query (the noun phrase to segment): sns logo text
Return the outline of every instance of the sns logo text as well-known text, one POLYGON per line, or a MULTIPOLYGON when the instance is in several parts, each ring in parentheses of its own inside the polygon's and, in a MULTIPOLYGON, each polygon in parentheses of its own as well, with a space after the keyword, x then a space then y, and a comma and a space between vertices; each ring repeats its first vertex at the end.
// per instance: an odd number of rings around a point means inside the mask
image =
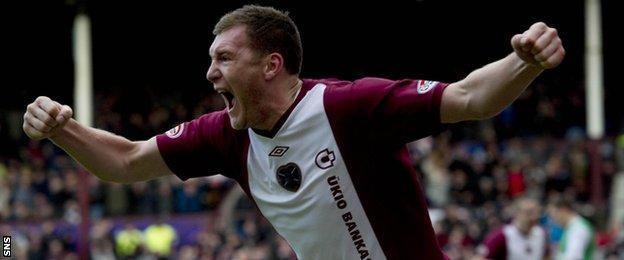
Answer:
POLYGON ((9 236, 3 236, 2 240, 3 246, 3 256, 6 257, 11 257, 11 237, 9 236))

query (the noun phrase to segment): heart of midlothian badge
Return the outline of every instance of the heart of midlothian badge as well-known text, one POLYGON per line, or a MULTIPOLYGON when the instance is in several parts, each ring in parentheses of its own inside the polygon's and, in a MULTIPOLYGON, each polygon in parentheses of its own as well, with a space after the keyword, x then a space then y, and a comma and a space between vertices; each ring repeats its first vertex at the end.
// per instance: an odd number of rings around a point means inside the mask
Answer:
POLYGON ((301 184, 302 178, 301 171, 297 164, 291 162, 286 164, 279 167, 276 172, 276 177, 279 184, 285 189, 292 192, 296 192, 299 188, 301 184))

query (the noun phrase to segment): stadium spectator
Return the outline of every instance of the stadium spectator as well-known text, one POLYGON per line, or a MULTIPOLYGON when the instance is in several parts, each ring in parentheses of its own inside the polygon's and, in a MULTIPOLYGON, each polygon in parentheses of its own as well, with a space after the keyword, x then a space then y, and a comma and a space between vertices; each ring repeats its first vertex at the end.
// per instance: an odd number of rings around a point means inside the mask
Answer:
POLYGON ((198 180, 190 180, 185 182, 181 185, 175 188, 176 204, 175 202, 177 212, 185 213, 198 212, 202 209, 202 205, 201 201, 203 192, 201 190, 200 184, 198 180))
POLYGON ((555 254, 555 259, 570 260, 589 260, 595 258, 595 232, 592 224, 574 211, 572 203, 568 199, 561 197, 557 197, 551 203, 548 210, 550 216, 557 224, 561 226, 564 230, 555 254))
POLYGON ((133 259, 137 257, 141 251, 141 246, 143 243, 143 235, 141 231, 136 228, 133 224, 129 223, 125 225, 124 229, 118 232, 115 236, 115 246, 117 254, 121 259, 133 259))
POLYGON ((109 259, 116 259, 114 242, 112 236, 112 222, 109 220, 97 220, 91 229, 90 240, 90 251, 92 259, 100 259, 104 260, 109 259))
POLYGON ((425 185, 424 187, 426 195, 429 200, 431 206, 436 207, 440 207, 444 205, 447 205, 450 199, 450 195, 451 183, 449 179, 451 178, 448 168, 448 158, 445 158, 449 153, 443 150, 444 144, 435 147, 422 163, 422 170, 424 174, 424 179, 425 185))
POLYGON ((608 259, 618 259, 618 255, 621 258, 624 254, 624 221, 623 221, 615 228, 616 230, 614 233, 614 238, 612 242, 608 247, 607 256, 611 258, 608 259))
POLYGON ((531 260, 537 260, 546 258, 548 250, 548 240, 545 232, 538 224, 541 213, 539 202, 528 198, 517 198, 513 206, 514 216, 512 222, 490 232, 485 239, 479 253, 487 259, 531 260))
MULTIPOLYGON (((72 119, 72 109, 42 96, 27 106, 22 129, 34 140, 49 138, 103 180, 127 183, 143 181, 176 173, 181 179, 222 173, 238 181, 271 223, 290 242, 300 258, 421 258, 438 259, 443 258, 430 222, 424 197, 408 158, 405 143, 439 132, 442 124, 493 117, 515 100, 541 71, 558 66, 564 56, 564 50, 556 31, 542 23, 535 23, 525 32, 511 38, 512 53, 471 73, 464 79, 451 84, 421 80, 391 80, 367 78, 352 82, 333 80, 299 80, 302 50, 297 27, 285 13, 266 7, 246 6, 223 16, 213 31, 216 37, 210 49, 212 60, 207 76, 227 104, 227 109, 207 114, 146 141, 134 142, 107 132, 84 126, 72 119), (363 148, 361 140, 370 141, 363 148)), ((154 129, 166 121, 167 113, 157 108, 149 117, 148 125, 154 129)))
POLYGON ((12 190, 9 186, 8 178, 4 177, 9 174, 7 174, 5 168, 0 161, 0 219, 8 219, 10 215, 11 209, 11 204, 9 203, 12 195, 12 190))
POLYGON ((157 221, 157 222, 147 227, 143 233, 144 240, 145 246, 146 251, 159 259, 167 259, 171 256, 174 245, 177 239, 177 233, 175 229, 169 224, 165 223, 164 219, 161 215, 157 221))
POLYGON ((68 252, 68 251, 62 240, 58 238, 54 238, 49 241, 48 242, 48 250, 46 255, 46 259, 55 260, 76 259, 77 259, 76 255, 74 253, 68 252))

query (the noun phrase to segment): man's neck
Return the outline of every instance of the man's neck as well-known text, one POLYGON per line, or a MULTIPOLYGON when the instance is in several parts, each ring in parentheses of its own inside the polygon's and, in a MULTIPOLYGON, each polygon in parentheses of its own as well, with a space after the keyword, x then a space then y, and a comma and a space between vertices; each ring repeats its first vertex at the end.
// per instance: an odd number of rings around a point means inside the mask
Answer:
POLYGON ((516 228, 521 234, 525 236, 529 234, 532 228, 532 226, 530 226, 526 227, 520 224, 519 222, 515 221, 513 223, 516 228))
POLYGON ((274 94, 270 94, 265 108, 267 109, 265 118, 255 129, 270 131, 274 128, 282 116, 285 114, 295 101, 298 94, 302 86, 302 81, 298 77, 294 76, 283 81, 282 85, 277 85, 269 91, 275 91, 274 94))
POLYGON ((566 229, 568 227, 569 227, 572 222, 578 215, 579 214, 574 213, 570 213, 566 215, 565 224, 566 229))

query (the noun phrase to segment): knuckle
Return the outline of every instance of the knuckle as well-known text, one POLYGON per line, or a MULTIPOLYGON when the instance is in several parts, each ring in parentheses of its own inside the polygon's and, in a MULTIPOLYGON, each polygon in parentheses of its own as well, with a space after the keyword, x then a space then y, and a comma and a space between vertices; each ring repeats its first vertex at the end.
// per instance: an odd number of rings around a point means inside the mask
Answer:
POLYGON ((545 56, 541 54, 536 55, 534 56, 535 60, 541 62, 546 60, 545 56))
POLYGON ((542 57, 544 57, 540 54, 536 54, 532 55, 533 59, 537 61, 543 61, 542 57))
POLYGON ((557 45, 561 46, 562 44, 562 43, 561 39, 557 37, 554 41, 554 44, 557 45))
POLYGON ((54 125, 56 121, 50 117, 49 117, 44 120, 43 121, 45 125, 45 126, 50 125, 54 125))
POLYGON ((555 30, 551 28, 552 29, 548 29, 545 34, 546 35, 550 36, 548 37, 553 37, 557 35, 557 34, 556 30, 555 30))
POLYGON ((51 99, 45 96, 40 96, 36 99, 35 103, 40 106, 45 104, 52 101, 51 100, 51 99))

